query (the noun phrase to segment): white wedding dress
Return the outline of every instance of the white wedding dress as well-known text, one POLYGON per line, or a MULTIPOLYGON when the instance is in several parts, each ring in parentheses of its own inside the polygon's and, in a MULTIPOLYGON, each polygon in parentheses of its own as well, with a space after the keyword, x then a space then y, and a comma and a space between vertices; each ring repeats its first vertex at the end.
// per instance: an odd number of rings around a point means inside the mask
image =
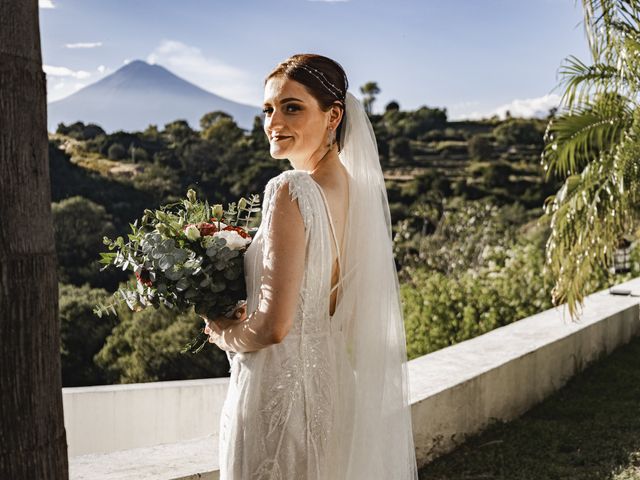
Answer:
POLYGON ((343 336, 339 293, 335 313, 329 316, 329 301, 331 292, 332 254, 331 242, 335 242, 339 260, 339 247, 327 202, 321 187, 306 171, 288 170, 271 179, 265 188, 261 225, 245 255, 245 275, 247 286, 247 312, 252 313, 257 308, 262 272, 263 251, 262 230, 268 225, 276 189, 287 180, 292 198, 297 198, 306 231, 306 263, 297 310, 292 328, 283 341, 254 352, 239 353, 227 352, 231 362, 229 387, 220 419, 219 455, 221 480, 345 480, 351 437, 350 421, 354 415, 353 409, 355 375, 343 336))

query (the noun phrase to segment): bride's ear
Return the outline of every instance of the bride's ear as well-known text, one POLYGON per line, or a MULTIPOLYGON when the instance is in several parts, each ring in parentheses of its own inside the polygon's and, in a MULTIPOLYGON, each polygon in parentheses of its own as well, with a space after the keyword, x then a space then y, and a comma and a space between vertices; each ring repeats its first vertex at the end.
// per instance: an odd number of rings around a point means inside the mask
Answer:
POLYGON ((340 123, 343 115, 343 109, 339 104, 335 103, 332 106, 330 111, 329 122, 332 130, 335 130, 340 123))

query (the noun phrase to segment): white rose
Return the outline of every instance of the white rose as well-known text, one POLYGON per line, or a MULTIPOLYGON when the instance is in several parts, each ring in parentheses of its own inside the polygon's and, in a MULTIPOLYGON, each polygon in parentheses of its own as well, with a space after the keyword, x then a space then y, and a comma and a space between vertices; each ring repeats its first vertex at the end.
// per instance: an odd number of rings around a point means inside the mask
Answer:
POLYGON ((186 234, 187 238, 193 241, 197 240, 200 236, 200 232, 196 225, 190 225, 186 228, 185 232, 185 236, 186 234))
POLYGON ((235 250, 240 249, 246 246, 251 240, 247 238, 242 237, 239 233, 233 230, 227 230, 225 231, 220 231, 215 233, 214 236, 220 237, 225 239, 227 243, 226 244, 230 249, 235 250))

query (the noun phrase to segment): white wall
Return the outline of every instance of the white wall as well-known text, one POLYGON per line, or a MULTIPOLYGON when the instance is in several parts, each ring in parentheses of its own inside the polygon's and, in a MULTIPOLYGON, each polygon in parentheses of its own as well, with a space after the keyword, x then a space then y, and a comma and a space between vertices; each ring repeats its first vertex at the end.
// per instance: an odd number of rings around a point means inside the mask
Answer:
POLYGON ((217 438, 219 417, 228 385, 228 378, 158 382, 105 386, 63 388, 64 419, 70 456, 92 453, 99 453, 178 442, 213 434, 217 438))

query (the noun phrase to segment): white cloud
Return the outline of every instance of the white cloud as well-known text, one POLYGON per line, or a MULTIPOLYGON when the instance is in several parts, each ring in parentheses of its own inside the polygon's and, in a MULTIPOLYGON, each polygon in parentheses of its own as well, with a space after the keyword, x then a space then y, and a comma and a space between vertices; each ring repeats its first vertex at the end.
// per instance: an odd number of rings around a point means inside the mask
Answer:
POLYGON ((49 76, 62 77, 70 77, 80 79, 84 79, 90 77, 91 73, 82 70, 74 71, 66 67, 62 67, 46 65, 43 65, 43 69, 45 73, 49 76))
POLYGON ((72 49, 79 48, 94 48, 102 46, 102 42, 91 42, 87 43, 69 43, 65 44, 65 47, 68 48, 72 49))
POLYGON ((50 102, 60 100, 74 93, 93 81, 99 79, 112 72, 112 69, 104 65, 100 65, 94 70, 90 72, 82 71, 73 71, 65 67, 57 67, 45 65, 43 68, 47 75, 47 101, 50 102), (90 81, 77 81, 86 79, 90 81))
POLYGON ((129 63, 130 63, 131 60, 127 58, 125 60, 124 58, 123 64, 126 65, 129 63))
POLYGON ((504 118, 508 110, 513 117, 542 117, 546 116, 551 108, 559 105, 561 97, 556 94, 548 94, 541 97, 524 99, 516 99, 495 109, 493 113, 497 114, 499 117, 504 118))
POLYGON ((226 98, 245 104, 259 105, 262 101, 262 89, 260 84, 248 73, 232 65, 227 64, 218 59, 204 55, 200 49, 175 40, 163 40, 147 58, 147 62, 162 65, 178 75, 206 90, 226 98))
POLYGON ((465 111, 465 107, 477 106, 481 103, 477 101, 462 102, 453 106, 451 110, 456 110, 455 114, 450 115, 451 120, 463 120, 461 119, 476 120, 491 117, 495 115, 502 119, 506 118, 506 113, 508 110, 512 117, 520 117, 527 118, 536 117, 541 118, 546 116, 551 108, 559 106, 561 96, 554 94, 548 94, 541 97, 522 99, 515 99, 510 102, 493 109, 487 111, 469 110, 465 111), (458 113, 458 109, 462 110, 458 113))
POLYGON ((51 9, 55 8, 55 5, 54 5, 52 0, 39 0, 39 8, 42 8, 51 9))

